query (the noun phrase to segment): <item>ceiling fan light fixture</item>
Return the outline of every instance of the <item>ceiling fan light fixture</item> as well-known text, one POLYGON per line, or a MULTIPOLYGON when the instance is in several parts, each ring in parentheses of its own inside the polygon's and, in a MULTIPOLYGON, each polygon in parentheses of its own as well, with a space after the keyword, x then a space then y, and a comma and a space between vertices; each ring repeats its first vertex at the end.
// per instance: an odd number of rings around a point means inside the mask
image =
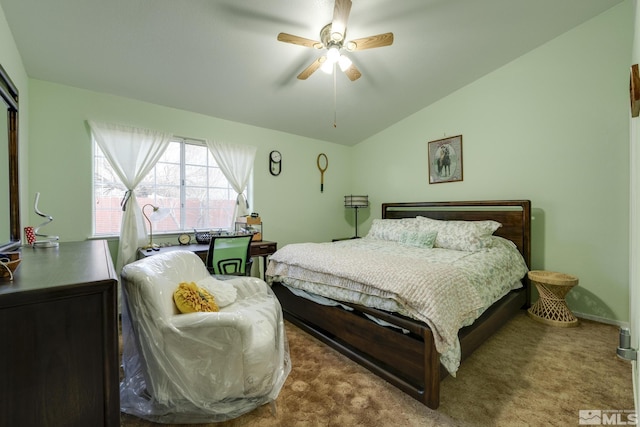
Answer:
POLYGON ((348 57, 344 55, 340 55, 338 62, 338 63, 340 67, 343 72, 347 70, 352 64, 352 62, 348 57))
POLYGON ((340 54, 393 45, 394 34, 389 32, 351 40, 347 39, 347 25, 352 4, 352 0, 334 0, 334 11, 332 21, 321 28, 319 35, 319 41, 280 32, 277 37, 278 41, 326 51, 322 54, 296 77, 300 80, 305 80, 320 68, 326 73, 334 74, 334 83, 337 64, 351 81, 357 81, 362 75, 359 69, 350 59, 340 54))
POLYGON ((320 68, 324 73, 328 74, 332 74, 333 72, 334 67, 334 63, 328 60, 327 60, 323 62, 320 68))
POLYGON ((339 59, 340 58, 340 54, 338 46, 333 45, 329 47, 327 54, 327 58, 328 62, 332 63, 336 63, 339 59))

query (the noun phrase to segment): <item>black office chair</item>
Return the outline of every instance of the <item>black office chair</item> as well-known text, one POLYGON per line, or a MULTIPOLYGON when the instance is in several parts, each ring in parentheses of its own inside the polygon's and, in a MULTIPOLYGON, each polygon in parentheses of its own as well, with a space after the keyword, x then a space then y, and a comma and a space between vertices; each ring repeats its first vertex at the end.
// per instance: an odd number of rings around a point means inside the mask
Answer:
POLYGON ((249 276, 251 271, 252 261, 250 254, 250 244, 252 239, 252 235, 234 235, 230 236, 212 236, 206 259, 206 266, 211 274, 220 275, 226 275, 249 276))

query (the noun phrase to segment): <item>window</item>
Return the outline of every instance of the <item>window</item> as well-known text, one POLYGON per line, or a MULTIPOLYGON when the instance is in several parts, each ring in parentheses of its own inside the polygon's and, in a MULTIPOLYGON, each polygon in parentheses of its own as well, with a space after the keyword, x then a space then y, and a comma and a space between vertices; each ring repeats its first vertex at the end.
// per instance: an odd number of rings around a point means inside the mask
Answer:
MULTIPOLYGON (((163 156, 136 189, 136 197, 140 207, 149 204, 160 207, 168 214, 163 218, 153 222, 154 233, 220 229, 231 230, 234 224, 233 213, 236 201, 236 194, 204 143, 187 139, 177 139, 171 141, 163 156)), ((119 235, 122 216, 121 205, 126 189, 113 170, 96 142, 94 140, 94 205, 93 228, 95 236, 119 235)), ((153 209, 147 208, 144 213, 150 214, 153 209)))

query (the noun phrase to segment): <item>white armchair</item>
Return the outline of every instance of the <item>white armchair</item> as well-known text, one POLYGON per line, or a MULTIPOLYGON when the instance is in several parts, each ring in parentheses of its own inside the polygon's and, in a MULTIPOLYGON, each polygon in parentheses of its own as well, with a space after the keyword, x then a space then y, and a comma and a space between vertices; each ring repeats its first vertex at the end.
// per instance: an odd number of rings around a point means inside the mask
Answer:
POLYGON ((121 411, 152 421, 164 423, 197 423, 218 422, 237 417, 261 405, 275 400, 291 369, 288 349, 280 304, 268 285, 260 279, 251 277, 239 277, 223 282, 235 286, 238 295, 234 303, 221 308, 219 312, 180 314, 173 300, 173 294, 180 282, 197 282, 211 277, 200 257, 188 251, 175 251, 148 257, 125 266, 122 271, 123 310, 122 317, 124 380, 120 384, 121 411))

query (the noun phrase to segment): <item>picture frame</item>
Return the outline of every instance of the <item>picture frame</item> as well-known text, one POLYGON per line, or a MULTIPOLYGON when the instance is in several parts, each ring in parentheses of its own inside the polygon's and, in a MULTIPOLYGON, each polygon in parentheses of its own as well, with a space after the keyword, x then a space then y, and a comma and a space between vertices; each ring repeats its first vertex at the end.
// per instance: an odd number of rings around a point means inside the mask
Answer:
POLYGON ((428 158, 429 184, 433 184, 460 181, 464 180, 463 179, 462 135, 458 135, 428 142, 428 158))

